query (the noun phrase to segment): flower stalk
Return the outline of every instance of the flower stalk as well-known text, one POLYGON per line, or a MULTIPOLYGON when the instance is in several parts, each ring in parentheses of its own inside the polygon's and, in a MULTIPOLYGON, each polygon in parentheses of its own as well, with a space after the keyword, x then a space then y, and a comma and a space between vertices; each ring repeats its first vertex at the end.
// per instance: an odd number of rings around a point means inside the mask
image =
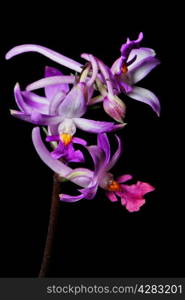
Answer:
POLYGON ((52 193, 51 204, 49 222, 46 240, 45 245, 42 262, 39 274, 39 278, 48 277, 49 277, 50 267, 51 265, 52 255, 54 251, 53 247, 54 245, 55 237, 57 232, 57 228, 59 212, 60 203, 59 198, 60 189, 61 185, 61 181, 59 181, 58 175, 55 173, 53 177, 53 189, 52 193))

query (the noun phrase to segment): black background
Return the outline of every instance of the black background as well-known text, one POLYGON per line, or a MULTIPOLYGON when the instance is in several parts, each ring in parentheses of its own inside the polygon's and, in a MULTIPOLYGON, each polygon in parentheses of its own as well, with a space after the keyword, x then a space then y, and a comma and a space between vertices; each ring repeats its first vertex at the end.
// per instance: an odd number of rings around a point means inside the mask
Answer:
MULTIPOLYGON (((9 115, 9 108, 16 108, 13 97, 13 85, 18 81, 23 89, 29 83, 42 77, 45 64, 56 67, 67 73, 66 69, 35 53, 29 53, 18 56, 9 61, 5 61, 4 56, 8 50, 19 44, 32 43, 43 45, 81 62, 80 54, 84 52, 92 53, 109 65, 118 57, 121 44, 129 37, 134 40, 140 31, 145 32, 142 46, 154 48, 162 63, 154 70, 138 85, 152 90, 160 99, 162 108, 161 117, 157 117, 147 105, 122 96, 127 105, 127 127, 119 133, 124 143, 124 150, 119 165, 113 170, 115 175, 127 173, 133 174, 135 180, 147 181, 156 187, 156 191, 147 195, 146 205, 137 213, 129 213, 118 203, 111 203, 101 190, 93 201, 84 200, 73 204, 60 203, 60 217, 50 277, 101 277, 147 277, 170 277, 185 276, 184 265, 184 210, 183 187, 179 170, 182 166, 182 162, 179 158, 180 142, 183 137, 179 120, 178 107, 182 108, 183 96, 179 82, 183 59, 183 40, 181 34, 181 21, 180 10, 170 6, 162 8, 159 4, 152 4, 127 7, 116 2, 100 8, 99 3, 87 3, 83 5, 55 6, 43 7, 38 12, 37 7, 30 8, 26 6, 4 11, 4 20, 1 25, 1 80, 0 84, 1 160, 1 191, 0 212, 1 216, 0 273, 0 277, 37 277, 40 267, 47 230, 52 184, 52 171, 38 158, 31 141, 31 131, 33 125, 19 121, 9 115)), ((92 118, 102 120, 105 116, 102 110, 90 112, 92 118)), ((79 133, 95 143, 95 136, 79 133)), ((70 185, 65 188, 70 194, 70 185)))

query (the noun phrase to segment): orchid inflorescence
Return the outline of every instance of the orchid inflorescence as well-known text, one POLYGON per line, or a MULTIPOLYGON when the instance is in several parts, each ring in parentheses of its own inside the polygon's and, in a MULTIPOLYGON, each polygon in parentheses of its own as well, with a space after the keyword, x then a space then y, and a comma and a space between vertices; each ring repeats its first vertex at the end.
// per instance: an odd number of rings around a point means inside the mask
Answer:
POLYGON ((80 56, 86 61, 84 65, 45 47, 31 44, 16 46, 5 55, 7 60, 19 54, 27 52, 37 52, 57 63, 70 69, 70 75, 65 75, 55 67, 45 67, 45 73, 43 78, 28 85, 25 90, 21 90, 19 84, 15 85, 14 92, 16 103, 20 110, 11 110, 11 114, 17 118, 43 127, 46 135, 45 141, 49 143, 44 143, 42 139, 39 126, 33 128, 32 135, 33 144, 42 161, 58 175, 58 179, 62 181, 68 180, 78 185, 78 191, 76 196, 64 194, 59 195, 60 200, 68 202, 74 202, 84 199, 93 199, 99 187, 106 191, 106 196, 113 202, 120 200, 122 205, 130 212, 138 211, 145 202, 144 195, 149 192, 154 190, 154 187, 147 183, 139 181, 135 184, 125 184, 133 178, 130 174, 121 175, 115 179, 110 171, 119 160, 122 150, 122 144, 120 138, 115 135, 118 144, 116 152, 111 156, 111 146, 107 133, 123 129, 126 124, 124 120, 126 112, 126 105, 118 95, 122 94, 149 105, 159 117, 160 111, 160 104, 158 98, 150 91, 135 85, 160 63, 156 57, 153 49, 140 47, 144 33, 140 33, 137 39, 132 41, 128 38, 126 42, 120 48, 121 56, 113 63, 110 69, 103 61, 91 54, 84 53, 80 56), (112 118, 113 122, 92 120, 85 118, 86 112, 92 107, 102 103, 105 112, 112 118), (80 144, 82 149, 89 152, 94 164, 94 171, 87 168, 70 168, 70 162, 85 163, 84 151, 76 150, 76 144, 80 144), (77 128, 91 134, 97 134, 97 145, 89 145, 86 140, 76 136, 77 128), (32 91, 44 88, 45 96, 39 95, 32 91), (71 70, 76 72, 71 75, 71 70))

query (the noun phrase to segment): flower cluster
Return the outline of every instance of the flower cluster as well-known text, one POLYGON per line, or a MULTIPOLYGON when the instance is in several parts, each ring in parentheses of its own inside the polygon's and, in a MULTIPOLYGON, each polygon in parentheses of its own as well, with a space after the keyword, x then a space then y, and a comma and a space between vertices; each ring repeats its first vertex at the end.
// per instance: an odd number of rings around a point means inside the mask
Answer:
POLYGON ((115 178, 110 171, 117 162, 120 157, 122 150, 121 139, 113 132, 123 129, 126 124, 124 121, 126 112, 126 106, 119 94, 125 95, 131 98, 148 104, 159 117, 160 111, 160 104, 158 98, 150 91, 135 85, 160 63, 155 56, 155 50, 148 48, 144 48, 140 46, 143 36, 141 32, 136 40, 129 39, 121 46, 119 58, 109 68, 103 61, 91 54, 84 53, 80 56, 86 61, 83 65, 54 51, 42 46, 29 44, 17 46, 10 50, 6 55, 7 60, 19 54, 27 52, 36 52, 41 54, 53 61, 70 69, 70 74, 65 76, 60 70, 53 67, 45 67, 44 77, 28 85, 25 90, 21 90, 19 84, 15 85, 14 92, 15 100, 19 110, 11 110, 11 114, 17 118, 37 125, 32 132, 32 138, 35 149, 42 160, 57 174, 59 179, 66 179, 78 185, 77 195, 60 194, 59 197, 61 201, 74 202, 83 199, 93 199, 99 187, 106 191, 106 196, 113 202, 120 200, 129 212, 138 211, 145 202, 144 195, 149 192, 154 190, 154 187, 147 183, 139 181, 135 184, 125 184, 133 177, 128 174, 115 178), (113 121, 99 121, 86 118, 86 112, 97 103, 102 106, 105 111, 113 121), (84 150, 89 152, 94 164, 94 169, 82 168, 70 168, 70 162, 85 163, 84 150), (107 133, 114 133, 118 144, 117 150, 112 156, 110 142, 107 133), (97 134, 97 145, 89 145, 88 141, 91 134, 97 134), (77 129, 87 132, 87 141, 76 135, 77 129), (42 139, 39 126, 43 127, 46 135, 45 144, 42 139), (39 89, 44 89, 44 97, 34 92, 39 89), (76 144, 81 144, 80 150, 76 148, 76 144), (72 76, 71 70, 75 72, 72 76))

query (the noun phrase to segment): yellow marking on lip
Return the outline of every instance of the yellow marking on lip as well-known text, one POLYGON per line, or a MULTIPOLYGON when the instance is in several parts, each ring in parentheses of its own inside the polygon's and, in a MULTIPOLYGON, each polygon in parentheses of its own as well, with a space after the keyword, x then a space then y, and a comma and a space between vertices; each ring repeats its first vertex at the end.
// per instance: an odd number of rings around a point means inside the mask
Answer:
POLYGON ((70 134, 66 133, 62 133, 61 135, 60 133, 60 139, 66 147, 68 145, 70 144, 72 140, 72 136, 70 134))

